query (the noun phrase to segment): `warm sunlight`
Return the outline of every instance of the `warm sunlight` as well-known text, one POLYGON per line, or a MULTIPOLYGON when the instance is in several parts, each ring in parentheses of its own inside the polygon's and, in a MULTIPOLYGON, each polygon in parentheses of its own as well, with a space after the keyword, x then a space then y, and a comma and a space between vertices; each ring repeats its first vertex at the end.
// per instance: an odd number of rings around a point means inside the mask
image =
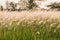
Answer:
POLYGON ((60 40, 60 0, 0 0, 0 40, 60 40))

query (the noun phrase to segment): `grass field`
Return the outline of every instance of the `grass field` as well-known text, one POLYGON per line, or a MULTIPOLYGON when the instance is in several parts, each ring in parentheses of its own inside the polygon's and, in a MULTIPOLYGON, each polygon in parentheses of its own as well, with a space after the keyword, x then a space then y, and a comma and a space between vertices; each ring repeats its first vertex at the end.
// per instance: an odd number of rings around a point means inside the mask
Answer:
POLYGON ((60 40, 60 12, 58 11, 53 10, 55 11, 46 11, 36 10, 34 11, 24 11, 18 12, 16 11, 12 12, 8 11, 10 12, 4 11, 1 12, 0 10, 0 40, 60 40))

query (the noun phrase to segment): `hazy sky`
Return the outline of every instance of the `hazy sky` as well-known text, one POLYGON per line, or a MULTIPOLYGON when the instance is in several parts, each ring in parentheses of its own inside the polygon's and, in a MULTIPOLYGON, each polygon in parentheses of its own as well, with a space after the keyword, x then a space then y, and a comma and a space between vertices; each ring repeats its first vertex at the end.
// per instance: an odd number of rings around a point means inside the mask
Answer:
POLYGON ((11 2, 12 1, 16 3, 20 0, 0 0, 0 3, 5 3, 7 1, 11 2))

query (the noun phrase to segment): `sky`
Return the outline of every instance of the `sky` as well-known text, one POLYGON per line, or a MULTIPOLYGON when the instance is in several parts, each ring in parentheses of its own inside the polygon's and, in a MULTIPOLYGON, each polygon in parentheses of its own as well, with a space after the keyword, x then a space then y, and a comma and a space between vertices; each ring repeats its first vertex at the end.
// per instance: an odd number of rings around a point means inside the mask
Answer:
POLYGON ((20 0, 0 0, 0 4, 1 2, 2 4, 6 2, 7 1, 11 2, 12 1, 16 3, 20 0))

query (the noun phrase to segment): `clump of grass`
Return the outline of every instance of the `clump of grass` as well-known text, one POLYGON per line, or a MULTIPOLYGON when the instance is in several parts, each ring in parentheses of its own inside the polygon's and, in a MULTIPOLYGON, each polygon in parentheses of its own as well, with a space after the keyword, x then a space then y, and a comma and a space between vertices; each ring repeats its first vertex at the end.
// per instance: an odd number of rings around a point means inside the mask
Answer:
POLYGON ((29 21, 31 20, 26 20, 28 21, 24 20, 21 22, 20 23, 18 19, 18 21, 14 21, 9 25, 10 24, 2 25, 1 24, 0 31, 0 40, 59 40, 60 38, 60 25, 59 21, 55 20, 51 19, 53 20, 46 19, 42 20, 38 20, 40 21, 34 20, 30 22, 29 21))
POLYGON ((37 11, 36 13, 35 12, 32 13, 32 12, 30 13, 30 12, 27 13, 25 12, 26 14, 21 13, 20 12, 17 14, 17 13, 14 13, 14 12, 12 13, 11 12, 9 13, 8 11, 6 14, 0 14, 3 15, 2 18, 0 18, 0 40, 60 40, 60 32, 59 31, 60 31, 60 21, 59 21, 60 19, 59 19, 59 13, 58 14, 57 13, 55 13, 55 11, 51 13, 51 12, 47 12, 47 11, 42 12, 44 11, 40 12, 40 11, 37 11), (38 12, 38 13, 37 13, 38 12), (55 14, 54 13, 55 13, 55 14), (52 15, 53 14, 53 15, 52 15), (7 15, 8 15, 8 16, 7 15), (55 17, 56 16, 56 17, 55 17), (49 19, 50 18, 50 19, 49 19))

